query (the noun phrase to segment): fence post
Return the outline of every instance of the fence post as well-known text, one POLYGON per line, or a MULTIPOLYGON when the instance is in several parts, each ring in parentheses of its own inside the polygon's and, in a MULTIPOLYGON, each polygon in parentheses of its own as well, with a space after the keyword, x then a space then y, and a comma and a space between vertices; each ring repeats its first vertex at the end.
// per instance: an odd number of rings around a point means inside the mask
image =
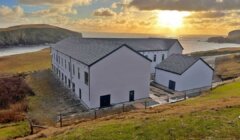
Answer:
POLYGON ((30 128, 30 133, 32 136, 33 132, 33 127, 32 123, 30 119, 28 119, 29 124, 30 128))
POLYGON ((60 112, 59 117, 60 127, 62 127, 62 114, 60 112))
POLYGON ((124 113, 125 111, 125 105, 123 103, 123 107, 122 108, 124 113))
POLYGON ((97 119, 97 114, 95 109, 94 112, 95 119, 97 119))
POLYGON ((147 107, 147 101, 145 101, 145 110, 147 107))

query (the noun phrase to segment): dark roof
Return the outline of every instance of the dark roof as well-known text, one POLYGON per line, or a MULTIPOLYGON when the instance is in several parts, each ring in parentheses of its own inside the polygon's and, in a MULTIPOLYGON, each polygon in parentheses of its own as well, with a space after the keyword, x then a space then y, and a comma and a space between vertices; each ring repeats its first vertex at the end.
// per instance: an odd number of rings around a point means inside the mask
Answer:
POLYGON ((91 65, 98 61, 99 60, 115 51, 124 46, 132 50, 140 55, 146 59, 150 61, 151 61, 125 44, 122 44, 118 42, 104 40, 100 40, 94 39, 94 40, 71 37, 70 37, 59 42, 52 46, 52 48, 66 55, 70 56, 75 59, 87 65, 91 65))
POLYGON ((134 50, 139 51, 165 51, 170 49, 174 44, 178 42, 181 45, 178 41, 177 39, 161 38, 90 38, 88 39, 100 40, 104 41, 117 42, 121 44, 126 44, 133 48, 134 50))
POLYGON ((181 75, 182 74, 194 64, 199 60, 201 60, 212 69, 212 67, 211 67, 203 60, 199 57, 195 57, 179 54, 173 54, 163 61, 158 65, 157 64, 156 69, 158 69, 170 72, 181 75))
POLYGON ((119 39, 115 38, 84 38, 70 37, 59 42, 52 46, 55 49, 78 60, 87 65, 90 65, 94 63, 103 57, 114 51, 123 45, 126 46, 134 51, 144 51, 163 50, 169 50, 174 43, 179 40, 173 39, 168 39, 146 38, 137 38, 127 39, 123 38, 119 39))

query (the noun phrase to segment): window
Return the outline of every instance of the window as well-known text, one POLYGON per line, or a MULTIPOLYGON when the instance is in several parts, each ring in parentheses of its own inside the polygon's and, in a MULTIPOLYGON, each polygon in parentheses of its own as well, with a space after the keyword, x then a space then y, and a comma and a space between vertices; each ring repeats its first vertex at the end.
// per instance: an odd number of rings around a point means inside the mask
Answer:
POLYGON ((134 101, 135 99, 134 98, 134 94, 135 94, 134 90, 133 90, 129 92, 129 101, 134 101))
POLYGON ((71 71, 71 67, 70 62, 68 62, 69 70, 70 73, 71 71))
POLYGON ((80 79, 80 68, 78 68, 78 79, 80 79))
POLYGON ((71 87, 71 82, 69 78, 68 80, 68 85, 70 89, 71 87))
POLYGON ((73 69, 72 72, 73 70, 73 75, 75 75, 75 65, 73 63, 73 69))
POLYGON ((84 76, 85 82, 85 84, 88 85, 89 80, 88 73, 86 71, 84 75, 85 77, 84 76))
POLYGON ((152 61, 156 62, 156 57, 157 59, 156 53, 154 56, 154 60, 152 61))
POLYGON ((72 83, 72 90, 75 94, 75 83, 72 83))
POLYGON ((64 74, 62 72, 62 81, 64 81, 64 74))
POLYGON ((165 55, 163 53, 162 58, 162 62, 165 58, 165 55))
POLYGON ((79 96, 80 100, 82 97, 81 93, 81 89, 79 87, 79 96))
POLYGON ((67 77, 65 75, 65 83, 67 86, 67 77))
POLYGON ((58 64, 60 64, 60 56, 58 56, 58 64))
POLYGON ((65 61, 65 70, 67 67, 66 58, 65 61))

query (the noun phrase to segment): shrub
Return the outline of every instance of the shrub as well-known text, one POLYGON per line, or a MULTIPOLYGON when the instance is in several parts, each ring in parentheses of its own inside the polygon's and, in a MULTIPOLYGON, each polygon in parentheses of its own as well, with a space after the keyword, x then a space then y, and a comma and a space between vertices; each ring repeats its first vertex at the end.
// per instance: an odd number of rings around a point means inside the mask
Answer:
POLYGON ((0 81, 0 109, 4 109, 8 108, 10 104, 14 104, 18 102, 23 100, 26 96, 27 95, 33 95, 33 93, 32 91, 24 81, 21 77, 11 77, 9 78, 1 78, 0 81))

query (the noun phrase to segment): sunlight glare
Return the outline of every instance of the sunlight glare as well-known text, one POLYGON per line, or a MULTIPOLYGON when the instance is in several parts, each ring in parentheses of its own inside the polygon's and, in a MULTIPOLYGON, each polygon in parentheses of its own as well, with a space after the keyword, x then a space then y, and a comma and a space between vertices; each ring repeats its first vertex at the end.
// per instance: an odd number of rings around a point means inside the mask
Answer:
POLYGON ((159 11, 157 17, 158 15, 158 22, 159 26, 166 27, 171 29, 175 29, 174 30, 182 27, 184 23, 184 18, 190 15, 190 12, 186 12, 172 11, 159 11))

